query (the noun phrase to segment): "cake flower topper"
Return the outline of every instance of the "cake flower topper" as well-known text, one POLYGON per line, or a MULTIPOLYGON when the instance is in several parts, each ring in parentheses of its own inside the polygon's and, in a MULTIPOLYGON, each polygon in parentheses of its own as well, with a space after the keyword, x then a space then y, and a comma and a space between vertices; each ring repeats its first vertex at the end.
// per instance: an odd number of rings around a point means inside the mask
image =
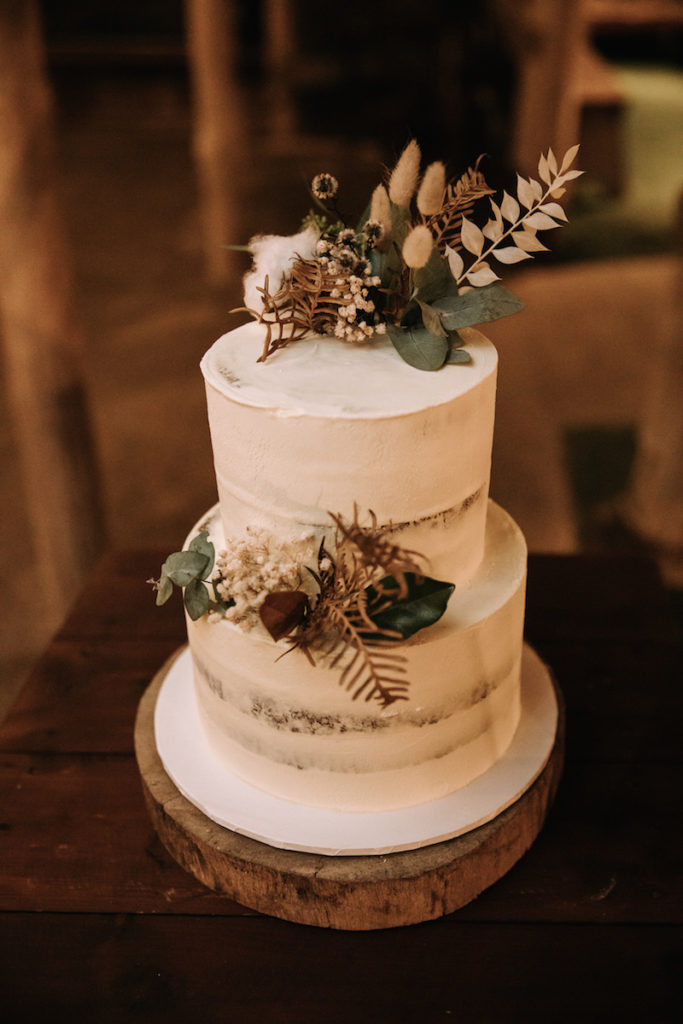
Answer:
POLYGON ((570 169, 579 147, 571 147, 559 163, 551 149, 538 160, 538 180, 517 175, 516 198, 505 190, 499 203, 480 169, 481 158, 459 178, 448 181, 444 164, 436 160, 420 174, 421 154, 416 140, 409 141, 387 181, 377 186, 366 211, 356 226, 349 226, 337 207, 339 184, 331 174, 321 173, 313 179, 311 191, 318 210, 309 212, 297 236, 256 236, 247 247, 255 259, 252 271, 245 276, 245 305, 232 312, 246 311, 267 328, 261 362, 282 347, 310 333, 333 335, 351 343, 370 344, 375 336, 387 334, 402 359, 420 370, 436 370, 447 364, 471 361, 458 331, 519 311, 524 305, 500 283, 495 267, 520 263, 547 249, 537 235, 568 220, 560 203, 566 184, 584 172, 570 169), (488 198, 487 220, 473 215, 488 198))
POLYGON ((426 577, 422 557, 395 544, 372 515, 370 526, 359 525, 357 511, 352 522, 332 514, 335 527, 334 557, 321 542, 315 568, 298 564, 294 550, 262 531, 249 531, 246 539, 229 545, 229 549, 217 554, 206 530, 201 530, 184 551, 171 553, 162 566, 159 580, 149 580, 156 591, 156 605, 164 604, 171 596, 174 584, 182 588, 185 608, 192 621, 207 615, 215 622, 224 618, 248 630, 258 621, 275 642, 283 640, 315 662, 316 657, 340 672, 339 683, 356 699, 361 696, 386 708, 396 701, 407 699, 404 659, 397 647, 416 632, 436 622, 443 614, 455 585, 426 577))

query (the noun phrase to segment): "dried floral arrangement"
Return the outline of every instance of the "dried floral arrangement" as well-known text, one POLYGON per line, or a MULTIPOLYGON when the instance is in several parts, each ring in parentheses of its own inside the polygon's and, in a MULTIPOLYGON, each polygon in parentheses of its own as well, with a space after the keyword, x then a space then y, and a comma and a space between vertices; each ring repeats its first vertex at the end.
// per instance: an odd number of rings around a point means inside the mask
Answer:
POLYGON ((206 615, 215 620, 225 618, 248 628, 259 620, 274 641, 286 640, 290 650, 301 650, 314 665, 317 657, 332 668, 339 668, 339 683, 356 699, 362 695, 366 701, 376 701, 382 708, 407 698, 409 683, 405 676, 404 656, 396 648, 413 634, 437 621, 443 614, 455 585, 435 580, 425 574, 422 557, 395 544, 370 513, 370 526, 359 525, 357 511, 351 523, 335 515, 334 558, 323 541, 319 546, 315 567, 298 564, 293 548, 260 531, 251 531, 246 539, 217 554, 205 530, 193 538, 186 550, 172 553, 162 565, 159 579, 147 581, 155 587, 157 606, 167 602, 175 585, 182 588, 185 607, 192 621, 206 615))
POLYGON ((349 226, 338 210, 339 183, 330 173, 316 175, 310 188, 317 208, 305 218, 300 232, 292 237, 266 236, 254 238, 247 247, 254 257, 254 268, 245 278, 245 306, 232 312, 247 311, 267 328, 261 362, 280 348, 312 332, 363 344, 386 333, 403 360, 422 370, 436 370, 448 363, 465 363, 471 360, 457 331, 519 311, 524 305, 500 283, 494 265, 514 265, 548 249, 537 235, 568 220, 559 201, 567 184, 583 172, 570 169, 579 147, 574 145, 559 162, 551 150, 538 161, 538 179, 517 176, 516 198, 505 191, 498 203, 480 168, 482 158, 457 179, 448 180, 443 162, 433 162, 420 174, 421 154, 416 140, 410 141, 384 184, 377 185, 367 210, 356 226, 349 226), (473 216, 488 199, 487 219, 479 227, 473 216))

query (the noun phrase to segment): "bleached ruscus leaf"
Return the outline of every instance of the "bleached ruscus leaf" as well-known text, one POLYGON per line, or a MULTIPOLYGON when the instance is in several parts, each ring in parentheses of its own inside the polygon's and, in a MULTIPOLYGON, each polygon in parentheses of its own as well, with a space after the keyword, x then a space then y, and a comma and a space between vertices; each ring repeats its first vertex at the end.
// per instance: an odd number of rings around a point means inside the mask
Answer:
POLYGON ((464 271, 464 261, 458 252, 447 245, 445 252, 451 273, 454 279, 458 280, 464 271))
POLYGON ((503 195, 503 200, 500 207, 503 217, 508 221, 512 223, 516 223, 520 215, 520 209, 519 205, 515 199, 505 191, 503 195))
POLYGON ((517 174, 517 196, 521 205, 529 210, 536 200, 540 199, 540 195, 536 195, 535 191, 530 182, 523 178, 521 175, 517 174))
POLYGON ((497 249, 492 249, 492 255, 503 264, 514 264, 522 261, 526 259, 532 258, 530 253, 514 246, 510 246, 497 249))
POLYGON ((511 236, 518 248, 530 253, 536 252, 548 251, 548 249, 538 238, 532 229, 528 230, 512 231, 511 236))
POLYGON ((481 255, 485 242, 485 238, 481 230, 471 221, 467 218, 463 216, 461 227, 461 240, 465 249, 476 256, 481 255))
POLYGON ((530 214, 524 218, 524 224, 536 230, 547 230, 558 227, 558 223, 545 213, 537 211, 530 214))
POLYGON ((467 282, 477 288, 483 287, 492 283, 499 279, 498 275, 487 265, 475 265, 478 269, 471 270, 466 275, 467 282))

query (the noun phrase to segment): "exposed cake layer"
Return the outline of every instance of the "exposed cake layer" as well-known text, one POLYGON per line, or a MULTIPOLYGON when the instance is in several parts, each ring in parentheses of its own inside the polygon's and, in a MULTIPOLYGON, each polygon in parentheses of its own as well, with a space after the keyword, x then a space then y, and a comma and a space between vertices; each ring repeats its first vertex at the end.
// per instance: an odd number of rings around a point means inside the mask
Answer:
MULTIPOLYGON (((311 666, 303 654, 273 641, 257 627, 248 633, 226 621, 187 620, 201 718, 209 741, 233 772, 255 786, 295 802, 350 811, 383 811, 435 799, 463 786, 488 769, 507 749, 518 723, 526 561, 526 546, 520 530, 502 509, 490 502, 484 559, 468 584, 457 588, 442 619, 404 644, 410 698, 383 710, 370 701, 354 700, 339 685, 339 670, 322 665, 311 666)), ((196 527, 208 526, 217 548, 223 544, 220 517, 216 508, 196 527)))
POLYGON ((445 367, 434 374, 417 370, 401 360, 387 339, 365 347, 327 337, 302 339, 273 354, 264 364, 257 361, 264 339, 264 327, 252 322, 220 338, 202 360, 220 505, 226 534, 239 535, 248 525, 262 527, 281 537, 296 538, 311 532, 316 539, 329 527, 329 512, 353 518, 355 504, 363 515, 372 509, 381 525, 392 524, 398 529, 400 543, 427 556, 432 576, 462 584, 478 567, 483 550, 494 418, 497 354, 491 343, 475 330, 464 330, 472 364, 445 367))

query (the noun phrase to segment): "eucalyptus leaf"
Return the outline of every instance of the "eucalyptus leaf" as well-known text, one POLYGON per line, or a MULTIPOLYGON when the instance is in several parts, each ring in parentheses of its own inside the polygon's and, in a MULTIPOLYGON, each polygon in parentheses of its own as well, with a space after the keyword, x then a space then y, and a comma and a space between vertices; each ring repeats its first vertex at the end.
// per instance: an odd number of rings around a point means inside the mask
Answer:
POLYGON ((435 336, 424 327, 413 327, 401 328, 388 323, 387 332, 393 345, 401 357, 410 365, 418 369, 431 371, 439 369, 444 363, 448 354, 448 339, 435 336))
POLYGON ((441 313, 437 309, 418 299, 418 303, 421 309, 423 322, 429 332, 437 337, 447 338, 447 333, 443 326, 441 319, 441 313))
POLYGON ((215 548, 213 544, 209 539, 208 531, 203 530, 193 538, 189 545, 189 550, 197 552, 206 556, 208 561, 205 569, 203 573, 203 578, 207 578, 210 574, 213 568, 215 560, 215 548))
POLYGON ((414 271, 413 281, 417 297, 421 302, 431 303, 435 299, 457 294, 457 287, 448 263, 440 254, 438 248, 434 246, 426 265, 414 271))
POLYGON ((195 621, 208 611, 210 602, 209 593, 204 584, 199 579, 194 579, 189 583, 184 592, 183 598, 185 607, 191 619, 195 621))
POLYGON ((466 350, 459 347, 451 347, 446 360, 447 364, 466 364, 472 362, 472 355, 466 350))
POLYGON ((156 600, 156 605, 160 606, 166 603, 173 593, 173 585, 171 580, 163 571, 157 585, 156 600))
POLYGON ((391 224, 392 238, 399 248, 401 247, 412 227, 411 215, 408 207, 401 207, 391 202, 390 205, 392 222, 391 224))
MULTIPOLYGON (((369 616, 380 629, 398 632, 403 640, 436 622, 443 615, 449 599, 455 588, 454 584, 435 580, 428 577, 419 577, 411 573, 405 573, 408 586, 408 594, 403 600, 397 601, 376 614, 371 613, 372 603, 377 597, 377 593, 373 587, 367 588, 369 616)), ((395 582, 392 577, 385 577, 380 584, 384 587, 391 587, 395 582)))
POLYGON ((432 303, 433 307, 442 312, 442 323, 446 330, 450 331, 491 321, 520 311, 524 305, 520 300, 501 284, 493 283, 483 287, 466 292, 456 296, 448 296, 432 303))
POLYGON ((172 582, 179 586, 184 587, 188 586, 193 580, 201 578, 208 563, 207 555, 197 551, 188 550, 171 554, 162 567, 162 575, 168 576, 172 582))

